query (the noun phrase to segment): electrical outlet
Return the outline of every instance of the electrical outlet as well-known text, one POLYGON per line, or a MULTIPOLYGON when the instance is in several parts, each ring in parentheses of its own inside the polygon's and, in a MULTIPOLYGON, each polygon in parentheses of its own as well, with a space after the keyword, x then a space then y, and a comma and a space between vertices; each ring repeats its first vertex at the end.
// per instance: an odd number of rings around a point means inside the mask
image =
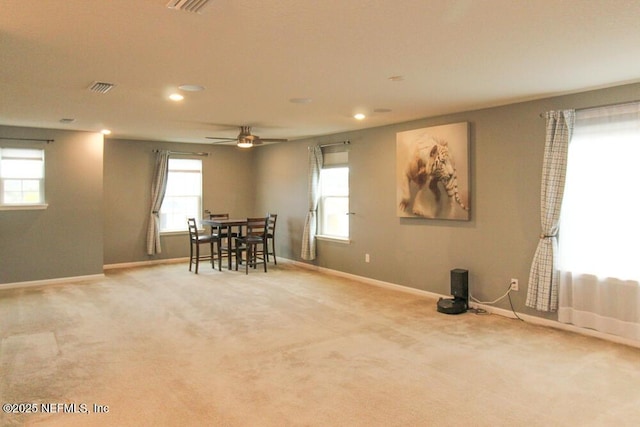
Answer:
POLYGON ((365 254, 365 262, 368 263, 370 262, 370 256, 367 252, 367 254, 365 254))
POLYGON ((518 291, 519 290, 519 286, 518 279, 514 278, 512 278, 510 282, 510 290, 514 291, 518 291))

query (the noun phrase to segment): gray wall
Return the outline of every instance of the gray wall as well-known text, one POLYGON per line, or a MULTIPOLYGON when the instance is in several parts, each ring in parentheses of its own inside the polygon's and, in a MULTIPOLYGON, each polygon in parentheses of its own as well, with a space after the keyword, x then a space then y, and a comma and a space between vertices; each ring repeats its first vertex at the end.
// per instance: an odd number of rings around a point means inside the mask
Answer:
POLYGON ((49 208, 41 210, 0 211, 0 283, 8 283, 97 274, 102 274, 103 258, 103 136, 97 133, 77 132, 0 126, 0 137, 54 139, 50 144, 22 141, 0 140, 3 146, 43 147, 45 151, 45 197, 49 208))
MULTIPOLYGON (((262 147, 256 150, 259 188, 256 198, 258 210, 279 212, 278 249, 282 256, 300 261, 300 239, 307 209, 307 146, 350 139, 350 210, 356 213, 351 218, 351 244, 318 241, 318 258, 312 263, 319 266, 441 294, 449 294, 450 286, 449 271, 454 268, 469 269, 471 293, 481 301, 493 300, 505 292, 512 277, 520 279, 520 290, 512 298, 516 311, 552 318, 556 317, 529 310, 524 306, 530 264, 536 248, 540 231, 540 185, 546 122, 538 114, 551 109, 580 108, 640 99, 640 85, 636 84, 420 120, 408 123, 262 147), (469 121, 471 129, 471 221, 465 222, 396 217, 395 162, 396 132, 462 121, 469 121), (365 253, 370 253, 371 263, 365 263, 365 253)), ((508 299, 497 306, 509 309, 508 299)))
POLYGON ((188 238, 186 232, 165 234, 161 236, 162 253, 150 257, 146 253, 146 237, 151 196, 151 182, 154 171, 155 158, 154 149, 166 149, 183 152, 209 152, 209 157, 199 157, 203 162, 203 210, 207 209, 213 212, 228 212, 232 215, 245 216, 253 214, 254 186, 251 181, 253 156, 251 151, 237 149, 232 146, 153 142, 149 141, 107 140, 105 144, 105 164, 104 181, 105 185, 104 258, 104 265, 163 259, 189 257, 188 238))
MULTIPOLYGON (((350 139, 351 197, 351 244, 319 241, 315 265, 440 294, 449 294, 449 271, 454 268, 469 269, 471 293, 480 300, 491 300, 503 294, 511 277, 519 278, 521 290, 512 297, 516 311, 552 318, 524 307, 529 268, 539 237, 539 198, 545 127, 540 113, 551 109, 580 108, 640 99, 640 84, 635 84, 420 120, 407 123, 242 150, 236 147, 106 139, 102 156, 102 137, 96 134, 7 127, 0 127, 0 136, 56 138, 47 148, 47 198, 51 206, 45 211, 0 211, 0 283, 102 273, 102 265, 185 257, 189 253, 185 234, 162 236, 163 253, 151 258, 144 252, 154 149, 166 148, 181 151, 206 151, 212 154, 204 160, 204 208, 240 216, 278 212, 277 251, 280 256, 300 261, 301 236, 307 211, 307 146, 350 139), (396 132, 468 120, 471 130, 471 220, 467 222, 398 218, 395 209, 395 138, 396 132), (371 263, 364 262, 366 252, 371 255, 371 263)), ((509 309, 507 300, 498 305, 509 309)))

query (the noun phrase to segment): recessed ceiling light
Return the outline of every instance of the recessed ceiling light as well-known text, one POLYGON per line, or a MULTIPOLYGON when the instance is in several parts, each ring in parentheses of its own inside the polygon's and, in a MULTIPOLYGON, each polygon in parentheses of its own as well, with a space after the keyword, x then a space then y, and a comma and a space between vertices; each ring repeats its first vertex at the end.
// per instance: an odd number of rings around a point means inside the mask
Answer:
POLYGON ((395 82, 402 81, 404 81, 404 76, 398 75, 394 75, 396 76, 392 76, 388 77, 388 80, 395 82))
POLYGON ((177 87, 179 88, 179 89, 184 91, 193 92, 197 92, 205 90, 204 86, 193 84, 183 84, 177 87))
POLYGON ((174 101, 182 101, 184 98, 184 96, 180 94, 176 93, 172 93, 174 94, 169 95, 169 98, 174 101))
POLYGON ((293 98, 289 99, 289 102, 297 104, 307 104, 312 102, 312 99, 310 98, 293 98))
POLYGON ((362 120, 366 118, 366 115, 362 113, 358 113, 353 116, 353 117, 358 120, 362 120))
POLYGON ((101 133, 104 135, 109 135, 111 134, 111 130, 107 129, 103 129, 102 131, 101 129, 101 133))

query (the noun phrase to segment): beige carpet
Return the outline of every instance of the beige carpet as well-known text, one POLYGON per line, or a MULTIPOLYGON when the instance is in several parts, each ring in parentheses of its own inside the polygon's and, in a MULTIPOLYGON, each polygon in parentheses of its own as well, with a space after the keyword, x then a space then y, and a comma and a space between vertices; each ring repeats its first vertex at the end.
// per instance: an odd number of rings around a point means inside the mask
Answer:
POLYGON ((211 271, 206 265, 196 277, 182 264, 109 271, 105 279, 39 288, 0 291, 0 403, 33 403, 38 414, 1 414, 0 425, 67 426, 596 426, 640 426, 640 350, 492 315, 467 314, 452 316, 436 313, 434 300, 314 272, 283 261, 265 272, 211 271), (94 412, 94 404, 101 405, 102 413, 94 412), (41 413, 46 409, 57 409, 59 413, 41 413))

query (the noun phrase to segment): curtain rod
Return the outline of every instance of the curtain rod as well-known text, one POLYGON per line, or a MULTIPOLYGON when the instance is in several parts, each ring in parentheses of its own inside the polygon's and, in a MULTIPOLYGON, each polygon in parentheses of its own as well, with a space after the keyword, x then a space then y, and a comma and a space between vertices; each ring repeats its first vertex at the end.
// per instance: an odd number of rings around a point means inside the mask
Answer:
POLYGON ((333 143, 323 144, 319 146, 322 148, 331 146, 342 145, 348 145, 350 144, 350 140, 346 140, 344 141, 333 143))
MULTIPOLYGON (((191 152, 173 151, 169 151, 169 154, 180 155, 186 155, 205 156, 209 156, 209 153, 205 152, 191 152)), ((152 152, 157 153, 161 151, 161 150, 156 149, 152 152)))
POLYGON ((7 140, 17 140, 28 141, 41 142, 45 142, 48 144, 55 141, 52 139, 44 139, 26 138, 22 138, 4 137, 0 137, 0 139, 7 140))
MULTIPOLYGON (((617 103, 612 103, 595 106, 582 108, 578 109, 575 109, 575 111, 586 111, 588 110, 602 108, 616 106, 622 106, 640 103, 640 100, 637 100, 633 101, 617 103)), ((546 112, 545 112, 538 114, 541 118, 545 117, 546 112)))

